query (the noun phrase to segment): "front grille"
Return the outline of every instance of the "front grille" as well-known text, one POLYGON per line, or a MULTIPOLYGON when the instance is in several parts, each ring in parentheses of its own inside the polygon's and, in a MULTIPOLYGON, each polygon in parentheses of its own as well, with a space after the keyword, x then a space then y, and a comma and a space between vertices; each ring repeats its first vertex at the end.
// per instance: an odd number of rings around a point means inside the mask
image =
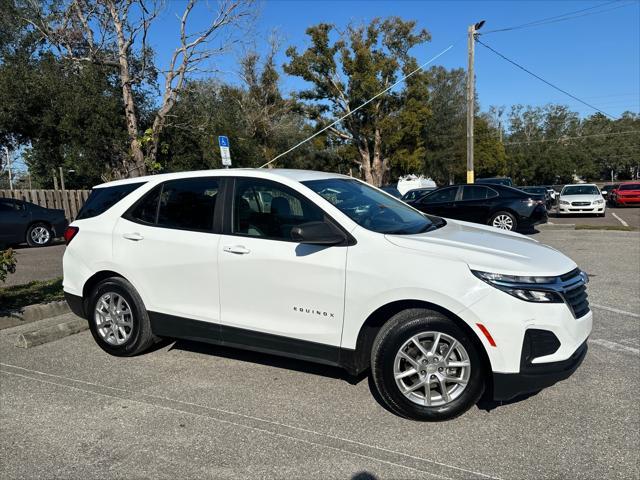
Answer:
POLYGON ((591 205, 591 202, 572 202, 571 205, 574 206, 587 206, 591 205))
POLYGON ((586 291, 586 285, 579 269, 574 269, 574 270, 560 277, 562 282, 567 284, 563 288, 562 293, 567 304, 570 308, 576 319, 580 318, 590 311, 588 299, 588 295, 586 291))

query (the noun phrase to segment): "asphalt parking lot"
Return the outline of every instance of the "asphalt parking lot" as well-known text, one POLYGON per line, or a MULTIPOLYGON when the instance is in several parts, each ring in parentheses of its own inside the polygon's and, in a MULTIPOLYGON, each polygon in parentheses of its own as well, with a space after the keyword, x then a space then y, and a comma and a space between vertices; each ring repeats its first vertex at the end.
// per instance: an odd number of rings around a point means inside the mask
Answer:
POLYGON ((88 331, 25 351, 12 345, 19 328, 0 331, 0 478, 28 478, 339 478, 440 478, 445 479, 640 478, 640 232, 549 230, 535 234, 534 238, 555 247, 572 257, 591 277, 589 292, 595 318, 587 359, 573 377, 531 397, 503 405, 483 403, 456 420, 432 425, 400 419, 382 408, 372 396, 367 378, 350 378, 337 369, 265 355, 186 342, 161 345, 156 351, 134 358, 112 358, 98 349, 88 331))
POLYGON ((554 207, 549 213, 549 223, 556 224, 570 224, 596 226, 629 227, 637 229, 640 228, 640 208, 636 207, 608 207, 606 209, 606 214, 604 218, 593 215, 566 215, 558 216, 554 207))

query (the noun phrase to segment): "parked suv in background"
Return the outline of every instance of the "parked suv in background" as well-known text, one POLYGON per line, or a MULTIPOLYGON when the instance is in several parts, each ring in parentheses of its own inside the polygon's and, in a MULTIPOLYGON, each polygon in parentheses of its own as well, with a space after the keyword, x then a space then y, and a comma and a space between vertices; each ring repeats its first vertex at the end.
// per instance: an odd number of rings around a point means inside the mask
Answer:
POLYGON ((68 223, 65 217, 64 210, 51 209, 39 206, 29 202, 10 198, 0 198, 0 245, 12 245, 27 242, 30 247, 41 247, 49 245, 55 237, 62 236, 68 223))
POLYGON ((571 214, 575 215, 582 214, 596 214, 599 216, 604 217, 606 213, 606 208, 605 201, 596 185, 592 184, 574 184, 572 185, 565 185, 560 193, 558 200, 558 207, 557 211, 558 215, 567 214, 571 214))
POLYGON ((586 294, 587 277, 570 259, 554 249, 517 234, 423 214, 382 191, 350 177, 327 173, 290 170, 232 170, 188 172, 116 181, 96 187, 81 216, 67 229, 63 286, 68 303, 76 314, 86 317, 98 346, 114 356, 131 356, 146 351, 160 337, 180 338, 244 348, 342 367, 354 375, 370 369, 373 384, 389 409, 402 416, 419 420, 443 420, 460 415, 476 403, 485 390, 495 398, 504 400, 548 386, 571 375, 584 358, 593 321, 586 294))
POLYGON ((461 220, 488 225, 505 230, 524 230, 531 229, 534 225, 547 222, 548 217, 545 205, 545 195, 530 194, 517 189, 495 184, 490 185, 457 185, 441 188, 409 204, 415 208, 426 213, 461 220))
POLYGON ((613 205, 618 206, 640 205, 640 182, 629 182, 625 183, 622 183, 613 191, 611 199, 613 205))

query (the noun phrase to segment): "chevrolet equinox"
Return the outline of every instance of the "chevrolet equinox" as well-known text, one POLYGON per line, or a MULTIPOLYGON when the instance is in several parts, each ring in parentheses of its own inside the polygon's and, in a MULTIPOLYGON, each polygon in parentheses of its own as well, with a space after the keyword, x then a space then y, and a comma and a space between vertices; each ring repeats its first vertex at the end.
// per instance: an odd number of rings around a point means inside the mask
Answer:
POLYGON ((375 387, 390 410, 404 417, 419 420, 445 420, 464 413, 485 393, 500 401, 542 389, 570 376, 583 360, 593 322, 586 291, 587 275, 562 253, 525 236, 491 227, 426 215, 362 181, 337 174, 295 170, 231 169, 166 174, 115 181, 95 187, 78 217, 64 233, 68 244, 64 257, 64 292, 72 311, 87 319, 94 339, 103 350, 115 356, 132 356, 147 350, 160 338, 186 339, 271 353, 341 367, 354 376, 369 370, 375 387))

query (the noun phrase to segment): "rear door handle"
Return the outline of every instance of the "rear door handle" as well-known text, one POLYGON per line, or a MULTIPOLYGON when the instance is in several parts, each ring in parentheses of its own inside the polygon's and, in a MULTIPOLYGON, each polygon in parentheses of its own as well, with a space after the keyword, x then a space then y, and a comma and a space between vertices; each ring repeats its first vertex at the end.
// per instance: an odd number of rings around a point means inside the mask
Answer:
POLYGON ((143 240, 144 237, 139 233, 138 232, 135 232, 131 233, 125 233, 123 234, 123 238, 134 241, 138 241, 143 240))
POLYGON ((231 246, 224 246, 222 251, 235 254, 246 254, 250 253, 250 250, 245 247, 241 245, 235 245, 231 246))

